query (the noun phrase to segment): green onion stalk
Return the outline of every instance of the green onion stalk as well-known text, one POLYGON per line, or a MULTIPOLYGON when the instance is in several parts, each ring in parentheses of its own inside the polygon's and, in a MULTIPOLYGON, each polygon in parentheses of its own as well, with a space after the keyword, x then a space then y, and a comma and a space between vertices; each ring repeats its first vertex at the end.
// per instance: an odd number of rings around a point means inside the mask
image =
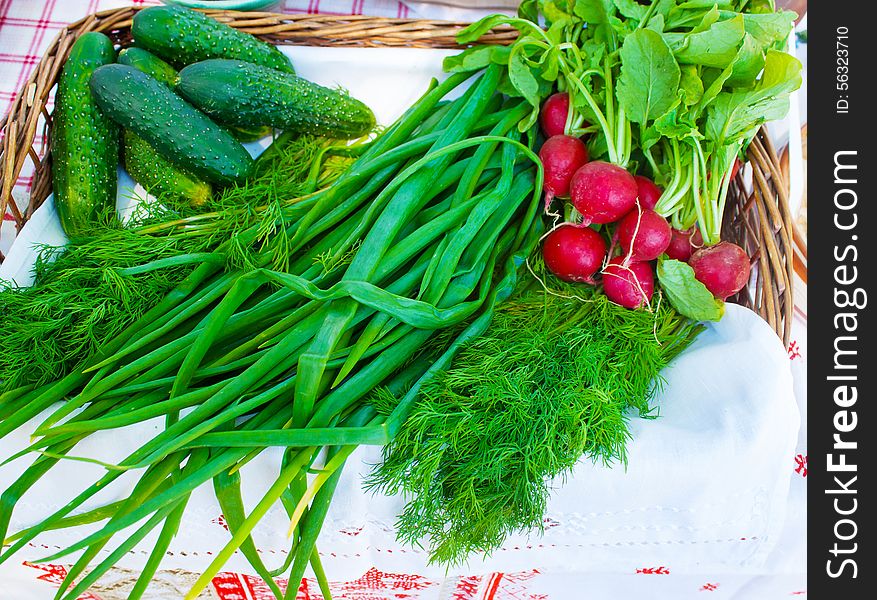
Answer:
MULTIPOLYGON (((543 228, 538 212, 543 173, 532 148, 535 131, 517 128, 530 111, 526 102, 499 94, 500 67, 484 69, 454 101, 446 97, 473 75, 457 74, 437 83, 392 126, 357 150, 355 160, 330 186, 282 203, 282 210, 261 212, 266 221, 241 228, 223 243, 200 252, 167 255, 117 272, 122 279, 190 263, 194 268, 163 297, 62 377, 9 390, 0 395, 0 437, 9 434, 44 412, 28 447, 5 460, 32 460, 0 497, 0 536, 7 544, 0 557, 5 562, 42 533, 92 523, 92 531, 67 547, 40 560, 51 561, 79 552, 56 597, 76 599, 123 555, 156 530, 159 536, 129 598, 140 598, 177 533, 192 490, 211 481, 232 535, 186 596, 195 599, 238 549, 279 598, 293 598, 309 564, 327 598, 330 592, 315 545, 344 464, 358 444, 386 444, 403 423, 421 387, 449 365, 457 350, 486 330, 497 306, 511 295, 543 228), (10 535, 8 529, 16 502, 63 460, 85 460, 104 465, 106 473, 38 524, 10 535), (158 418, 164 418, 165 428, 115 465, 75 454, 76 444, 94 434, 158 418), (266 512, 279 501, 290 518, 290 559, 281 566, 262 562, 251 534, 266 512), (286 448, 276 479, 254 508, 242 505, 240 468, 270 445, 286 448), (138 482, 126 498, 83 512, 77 512, 94 494, 135 470, 138 482), (398 407, 389 414, 378 413, 368 399, 377 388, 394 393, 398 407), (228 258, 244 249, 248 260, 230 264, 228 258), (280 238, 286 255, 278 264, 275 239, 280 238), (274 579, 281 575, 292 582, 285 591, 274 579), (440 338, 440 352, 427 343, 440 338), (95 565, 104 548, 113 550, 95 565)), ((158 236, 210 226, 211 220, 195 217, 153 227, 148 234, 158 236)))

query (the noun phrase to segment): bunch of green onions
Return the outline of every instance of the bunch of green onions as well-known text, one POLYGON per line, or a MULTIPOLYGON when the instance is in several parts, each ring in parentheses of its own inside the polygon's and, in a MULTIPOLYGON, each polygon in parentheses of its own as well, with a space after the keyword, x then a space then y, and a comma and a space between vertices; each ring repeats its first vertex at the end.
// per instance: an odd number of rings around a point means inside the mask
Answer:
POLYGON ((448 364, 458 348, 487 329, 496 305, 511 294, 525 259, 536 245, 542 227, 538 212, 542 173, 531 146, 533 131, 523 140, 516 127, 529 108, 496 92, 500 70, 491 66, 453 102, 444 97, 471 77, 457 74, 432 88, 394 124, 366 147, 354 164, 328 188, 285 203, 278 232, 288 237, 288 269, 274 269, 270 251, 259 253, 251 268, 225 269, 227 254, 234 245, 254 246, 265 227, 250 226, 216 250, 144 263, 140 270, 159 269, 189 261, 199 265, 160 302, 67 375, 46 385, 14 389, 0 395, 0 438, 50 408, 54 408, 36 428, 32 444, 6 461, 37 453, 35 460, 0 497, 0 538, 11 544, 0 556, 5 562, 41 532, 103 521, 97 530, 44 560, 53 560, 80 551, 57 596, 75 599, 153 530, 159 528, 158 538, 129 598, 141 597, 176 534, 191 491, 211 480, 232 536, 186 597, 195 598, 237 549, 242 552, 279 598, 293 598, 309 562, 327 598, 328 588, 315 545, 345 460, 359 444, 385 444, 402 423, 420 387, 448 364), (95 433, 158 418, 165 418, 165 429, 116 465, 105 464, 106 474, 38 524, 6 538, 12 510, 24 493, 72 452, 77 443, 95 433), (290 517, 291 549, 287 563, 272 571, 262 562, 250 534, 261 518, 279 500, 290 517), (270 445, 287 448, 276 480, 249 514, 242 503, 239 468, 270 445), (143 470, 130 496, 93 510, 75 512, 97 492, 132 470, 143 470), (390 416, 379 414, 366 399, 376 388, 396 394, 400 404, 390 416), (427 341, 453 326, 440 356, 422 354, 427 341), (104 560, 92 566, 99 552, 118 534, 135 525, 104 560), (290 579, 285 594, 273 579, 283 573, 290 579))

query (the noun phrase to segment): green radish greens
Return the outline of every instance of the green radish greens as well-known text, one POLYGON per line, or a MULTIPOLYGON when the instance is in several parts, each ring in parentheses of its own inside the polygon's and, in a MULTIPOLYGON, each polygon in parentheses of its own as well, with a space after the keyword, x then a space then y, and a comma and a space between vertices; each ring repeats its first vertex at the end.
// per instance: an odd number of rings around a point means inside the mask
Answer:
POLYGON ((784 50, 796 14, 786 11, 775 12, 772 1, 728 0, 717 2, 687 2, 662 0, 640 3, 629 0, 523 0, 516 18, 493 14, 472 25, 458 35, 458 42, 471 44, 492 28, 507 23, 522 33, 511 47, 476 46, 445 60, 446 70, 465 73, 492 63, 504 65, 507 70, 501 89, 506 93, 524 98, 531 106, 530 116, 521 123, 522 131, 536 122, 542 102, 556 87, 570 94, 571 102, 565 130, 568 135, 590 134, 590 157, 648 173, 665 189, 655 210, 681 231, 697 224, 707 245, 718 242, 733 165, 763 123, 786 116, 790 93, 801 85, 801 63, 784 50), (546 28, 537 25, 541 14, 546 28))

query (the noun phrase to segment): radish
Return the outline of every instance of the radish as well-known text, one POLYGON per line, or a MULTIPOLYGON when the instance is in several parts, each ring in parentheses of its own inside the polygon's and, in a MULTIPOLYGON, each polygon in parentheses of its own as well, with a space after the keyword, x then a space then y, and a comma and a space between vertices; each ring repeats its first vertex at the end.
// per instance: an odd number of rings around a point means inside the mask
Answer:
MULTIPOLYGON (((732 182, 737 175, 743 163, 741 162, 739 158, 735 158, 734 162, 732 164, 730 171, 730 179, 732 182)), ((707 172, 707 181, 711 180, 711 172, 707 172)))
POLYGON ((684 262, 688 261, 695 249, 693 242, 693 233, 691 229, 683 231, 672 229, 670 242, 665 252, 670 259, 677 260, 684 262))
POLYGON ((638 197, 640 204, 643 208, 653 210, 657 204, 663 192, 654 182, 646 177, 639 175, 633 176, 636 181, 638 189, 638 197))
POLYGON ((694 269, 695 278, 704 284, 715 297, 723 300, 736 293, 745 286, 748 281, 750 272, 750 263, 749 258, 743 249, 731 242, 721 242, 716 245, 702 248, 694 253, 689 260, 689 265, 694 269))
POLYGON ((608 265, 603 270, 603 278, 604 291, 609 300, 626 308, 635 309, 648 304, 652 297, 654 290, 654 271, 648 262, 635 262, 628 265, 623 265, 623 257, 619 256, 610 260, 608 265))
POLYGON ((617 221, 633 209, 636 202, 638 190, 636 181, 633 176, 621 167, 602 161, 594 161, 586 164, 576 171, 570 184, 570 194, 573 205, 584 218, 582 222, 586 225, 611 223, 617 221))
POLYGON ((555 135, 544 142, 539 152, 539 156, 544 168, 544 182, 543 186, 546 196, 546 208, 555 196, 568 196, 571 180, 576 170, 586 163, 589 159, 587 148, 580 139, 564 135, 555 135))
POLYGON ((592 229, 568 224, 563 224, 546 236, 543 246, 543 258, 548 269, 558 277, 566 281, 594 283, 593 276, 601 267, 607 253, 607 246, 602 236, 592 229))
POLYGON ((742 165, 742 163, 739 158, 735 158, 734 162, 731 168, 731 174, 730 179, 733 181, 742 165))
POLYGON ((557 135, 564 134, 569 111, 570 100, 568 93, 555 93, 547 98, 542 107, 540 114, 540 123, 545 136, 549 138, 557 135))
POLYGON ((654 211, 637 207, 626 215, 619 223, 617 230, 619 239, 626 263, 654 260, 668 248, 672 237, 671 228, 667 221, 654 211))

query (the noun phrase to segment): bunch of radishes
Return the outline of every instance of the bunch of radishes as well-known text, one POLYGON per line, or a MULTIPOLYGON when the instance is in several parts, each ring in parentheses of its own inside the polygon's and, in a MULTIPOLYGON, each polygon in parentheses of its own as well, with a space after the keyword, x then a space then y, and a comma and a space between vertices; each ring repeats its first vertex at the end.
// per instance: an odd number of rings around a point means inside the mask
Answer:
POLYGON ((573 222, 560 224, 546 235, 543 246, 543 258, 548 269, 562 280, 596 285, 599 273, 606 296, 619 305, 633 309, 649 305, 655 288, 655 271, 652 262, 664 254, 670 259, 686 262, 692 267, 695 276, 715 297, 723 300, 739 291, 748 282, 750 267, 749 258, 740 246, 725 241, 704 248, 696 226, 686 232, 672 229, 666 219, 654 210, 662 191, 654 182, 643 176, 633 175, 620 166, 602 161, 589 161, 589 154, 583 140, 564 134, 569 110, 569 96, 565 93, 556 93, 547 99, 540 114, 540 123, 547 139, 538 152, 544 168, 544 187, 547 212, 554 197, 567 198, 580 216, 573 222))

